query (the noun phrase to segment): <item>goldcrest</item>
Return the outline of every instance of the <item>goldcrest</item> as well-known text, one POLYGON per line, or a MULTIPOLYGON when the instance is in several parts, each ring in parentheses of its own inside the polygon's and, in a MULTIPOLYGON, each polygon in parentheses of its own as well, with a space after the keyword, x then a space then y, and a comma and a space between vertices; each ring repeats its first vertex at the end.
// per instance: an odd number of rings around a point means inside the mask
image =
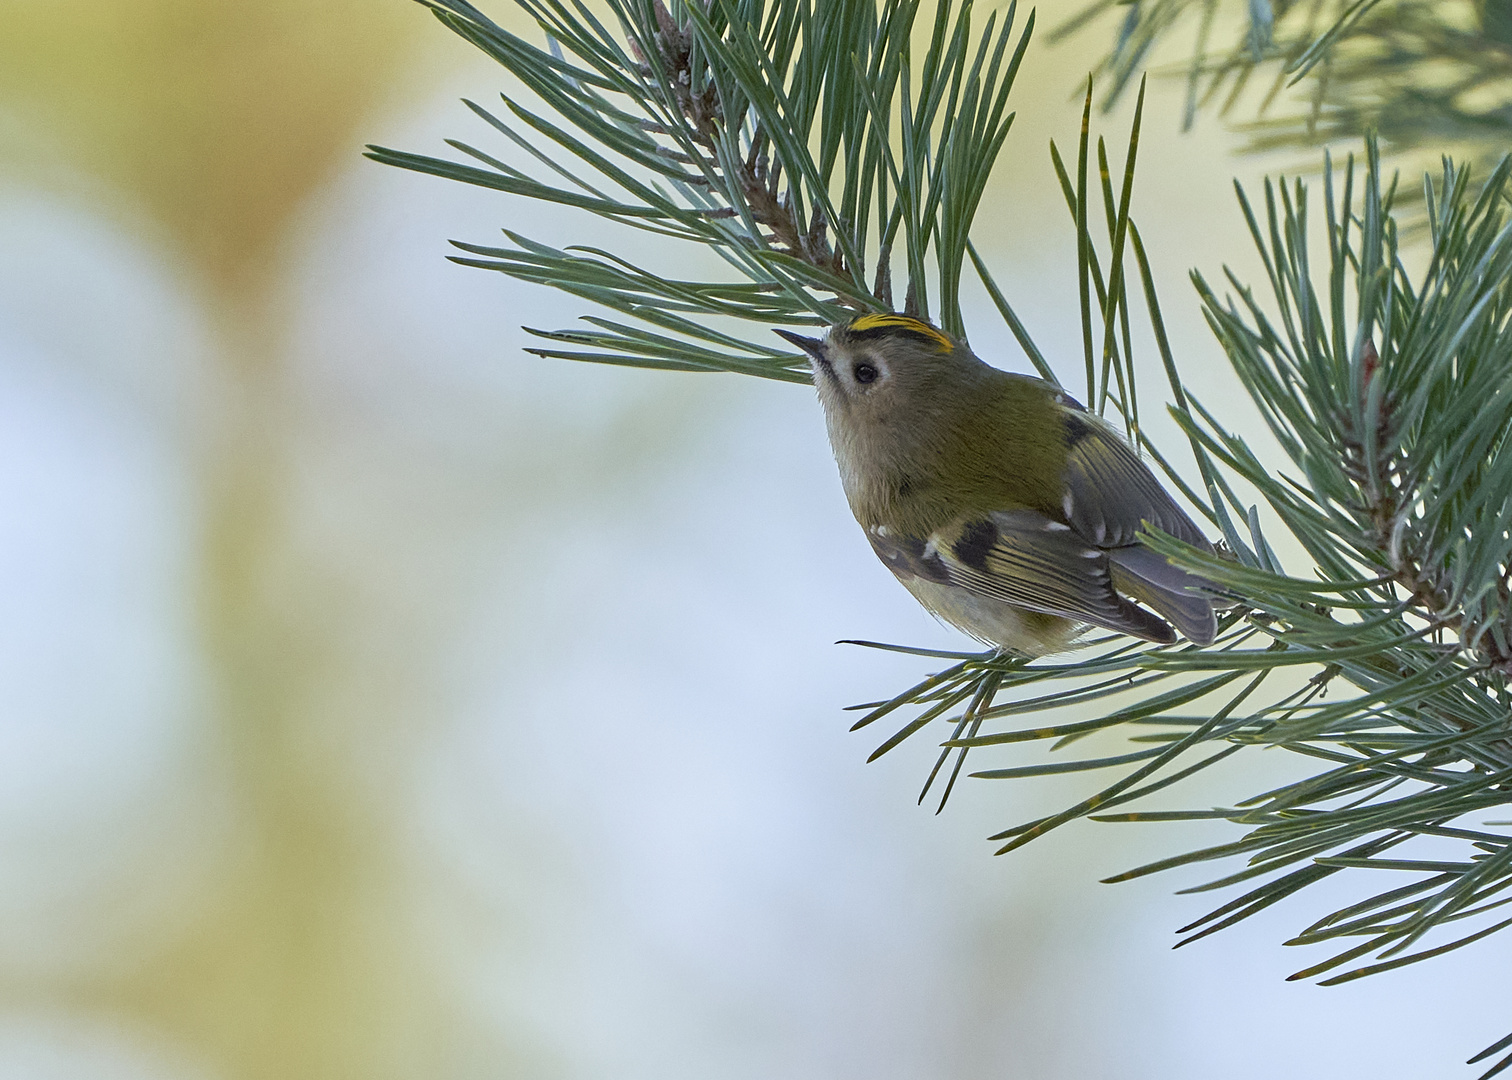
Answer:
POLYGON ((872 313, 830 328, 822 340, 776 331, 808 355, 849 506, 879 558, 928 611, 981 641, 1027 657, 1068 649, 1091 626, 1159 643, 1174 643, 1177 631, 1195 644, 1210 644, 1216 633, 1213 586, 1138 543, 1144 522, 1205 552, 1212 546, 1118 433, 1050 382, 993 368, 931 324, 905 315, 872 313))

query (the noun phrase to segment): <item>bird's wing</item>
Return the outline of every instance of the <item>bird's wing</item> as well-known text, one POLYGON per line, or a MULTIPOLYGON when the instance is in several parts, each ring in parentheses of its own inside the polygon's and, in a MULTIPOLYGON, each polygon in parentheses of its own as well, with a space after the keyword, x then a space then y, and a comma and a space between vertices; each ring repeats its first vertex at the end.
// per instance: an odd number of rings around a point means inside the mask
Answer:
POLYGON ((1119 595, 1113 585, 1108 553, 1089 544, 1071 528, 1035 510, 993 512, 983 517, 959 521, 932 534, 921 551, 923 565, 933 567, 957 587, 1022 608, 1064 617, 1163 644, 1176 640, 1169 624, 1119 595))
POLYGON ((1094 546, 1109 551, 1114 587, 1153 607, 1189 639, 1200 644, 1210 644, 1216 634, 1216 620, 1210 599, 1214 587, 1209 582, 1178 567, 1137 542, 1144 522, 1207 552, 1213 550, 1205 537, 1123 440, 1088 413, 1066 409, 1067 457, 1063 511, 1072 531, 1094 546))
POLYGON ((1064 412, 1067 436, 1067 456, 1063 512, 1072 529, 1099 548, 1116 548, 1136 544, 1143 521, 1202 550, 1211 550, 1208 541, 1124 440, 1089 413, 1068 409, 1064 412))

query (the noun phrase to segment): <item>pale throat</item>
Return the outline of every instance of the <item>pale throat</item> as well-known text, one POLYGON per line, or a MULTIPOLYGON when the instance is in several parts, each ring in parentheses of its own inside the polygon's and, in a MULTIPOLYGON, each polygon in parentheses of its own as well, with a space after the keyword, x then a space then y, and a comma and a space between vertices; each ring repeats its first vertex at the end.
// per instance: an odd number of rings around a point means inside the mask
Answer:
POLYGON ((827 421, 844 491, 855 518, 865 528, 880 525, 898 526, 915 525, 921 497, 934 486, 927 471, 919 468, 921 457, 906 424, 893 424, 875 431, 839 422, 832 411, 826 409, 827 421))

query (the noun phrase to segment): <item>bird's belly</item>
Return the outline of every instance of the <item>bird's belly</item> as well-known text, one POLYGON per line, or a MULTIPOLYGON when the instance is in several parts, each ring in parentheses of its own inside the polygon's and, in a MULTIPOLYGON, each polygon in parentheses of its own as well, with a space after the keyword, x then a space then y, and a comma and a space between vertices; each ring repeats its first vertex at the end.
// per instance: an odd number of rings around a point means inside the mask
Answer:
POLYGON ((1081 624, 1063 617, 1024 609, 993 598, 981 596, 953 585, 939 583, 915 576, 898 575, 900 580, 923 606, 934 615, 986 644, 997 645, 1026 656, 1038 656, 1067 649, 1082 628, 1081 624))

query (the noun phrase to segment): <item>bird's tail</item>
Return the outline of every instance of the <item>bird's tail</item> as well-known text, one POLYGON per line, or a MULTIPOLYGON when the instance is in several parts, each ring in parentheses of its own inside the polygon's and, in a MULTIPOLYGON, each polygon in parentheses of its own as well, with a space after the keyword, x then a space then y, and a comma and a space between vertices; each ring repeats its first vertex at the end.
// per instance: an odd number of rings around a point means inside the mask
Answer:
POLYGON ((1209 581, 1173 565, 1163 556, 1141 545, 1117 548, 1110 552, 1110 567, 1114 586, 1118 591, 1146 604, 1171 622, 1189 640, 1198 645, 1210 645, 1216 634, 1216 618, 1212 594, 1216 587, 1209 581))

